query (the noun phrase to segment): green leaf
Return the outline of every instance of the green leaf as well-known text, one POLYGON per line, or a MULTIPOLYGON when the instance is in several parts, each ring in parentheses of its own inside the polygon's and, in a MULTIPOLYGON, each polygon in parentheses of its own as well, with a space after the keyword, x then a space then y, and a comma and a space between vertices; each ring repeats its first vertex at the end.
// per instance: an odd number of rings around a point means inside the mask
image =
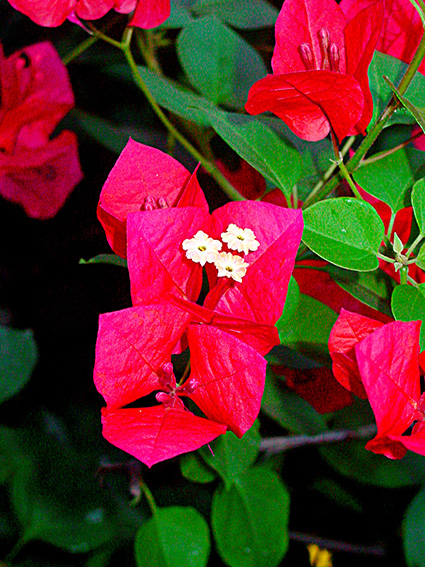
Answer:
POLYGON ((12 507, 21 528, 23 541, 41 540, 72 553, 86 553, 112 540, 115 536, 115 513, 112 509, 111 503, 95 478, 96 463, 89 460, 83 452, 74 452, 65 441, 67 435, 59 421, 52 414, 44 414, 44 426, 50 433, 40 431, 39 419, 32 419, 31 428, 12 432, 6 428, 0 429, 0 463, 7 462, 9 469, 8 479, 12 507))
POLYGON ((319 256, 332 263, 344 268, 359 271, 371 271, 377 268, 379 264, 377 257, 380 244, 384 236, 384 225, 374 208, 368 203, 359 199, 347 198, 335 198, 318 202, 304 211, 304 225, 303 242, 319 256))
POLYGON ((281 328, 283 328, 290 323, 291 319, 295 315, 300 299, 300 293, 299 286, 295 278, 291 275, 289 282, 285 303, 284 307, 283 312, 279 320, 279 324, 281 328))
POLYGON ((303 399, 285 386, 272 369, 267 368, 265 388, 262 401, 262 410, 268 416, 274 420, 282 427, 294 434, 303 434, 310 435, 323 432, 327 429, 324 417, 317 412, 314 408, 303 399))
POLYGON ((423 488, 415 497, 410 504, 405 514, 403 525, 403 542, 406 560, 408 567, 425 567, 425 488, 423 488))
POLYGON ((215 110, 205 113, 212 127, 234 151, 267 178, 276 186, 282 190, 287 197, 291 194, 293 187, 302 173, 303 165, 300 154, 290 142, 279 137, 274 131, 255 117, 215 110))
POLYGON ((228 432, 223 436, 221 436, 210 443, 211 449, 207 446, 202 447, 200 452, 205 462, 221 476, 226 486, 230 486, 237 481, 244 472, 252 466, 258 456, 260 443, 259 424, 258 419, 250 429, 241 439, 237 438, 232 432, 228 432))
MULTIPOLYGON (((376 50, 368 71, 370 86, 374 103, 374 111, 371 125, 381 113, 389 101, 392 95, 392 91, 383 79, 384 76, 388 77, 393 84, 398 85, 408 66, 398 59, 380 52, 376 50)), ((405 94, 415 106, 425 106, 425 77, 420 73, 416 73, 405 94)), ((400 108, 394 113, 388 124, 403 123, 415 124, 415 120, 410 113, 403 108, 400 108)))
POLYGON ((94 257, 88 260, 80 259, 79 264, 83 265, 92 264, 107 264, 127 268, 127 260, 118 256, 114 254, 102 254, 94 257))
MULTIPOLYGON (((342 443, 333 443, 320 446, 319 452, 335 470, 349 478, 368 485, 392 488, 417 485, 425 481, 425 457, 409 451, 402 460, 391 460, 382 455, 374 453, 364 449, 368 439, 363 440, 348 440, 342 443)), ((333 426, 336 430, 343 429, 354 430, 361 426, 374 423, 374 416, 368 402, 356 399, 354 404, 333 414, 333 426)))
POLYGON ((276 324, 279 332, 279 336, 282 344, 310 358, 324 362, 329 362, 328 340, 331 330, 336 321, 338 314, 329 307, 315 299, 304 294, 300 294, 297 309, 289 321, 285 321, 284 315, 280 318, 276 324))
POLYGON ((214 16, 209 16, 195 20, 187 25, 181 32, 177 40, 177 52, 183 68, 192 85, 207 98, 216 104, 224 104, 237 109, 242 109, 247 99, 248 91, 252 84, 267 74, 266 67, 258 53, 244 40, 214 16))
POLYGON ((419 179, 414 185, 412 190, 411 199, 415 217, 419 227, 420 233, 425 236, 425 179, 419 179))
POLYGON ((257 29, 274 26, 278 13, 276 9, 264 0, 199 0, 194 2, 193 7, 195 13, 202 16, 207 14, 214 13, 221 19, 236 28, 245 29, 257 29))
POLYGON ((416 262, 417 266, 423 270, 425 270, 425 242, 421 247, 419 251, 418 255, 416 258, 416 262))
POLYGON ((213 471, 198 454, 197 452, 190 452, 182 455, 180 459, 180 467, 182 475, 189 481, 204 484, 214 481, 216 477, 215 473, 213 471))
POLYGON ((138 70, 144 82, 158 104, 164 108, 185 119, 207 128, 210 124, 203 111, 214 109, 214 106, 211 101, 187 89, 182 88, 180 84, 167 78, 160 76, 144 67, 138 65, 138 70))
POLYGON ((212 523, 213 531, 219 553, 226 564, 232 567, 277 567, 288 549, 288 539, 289 496, 284 486, 276 474, 269 470, 258 467, 248 471, 238 483, 228 488, 221 486, 214 495, 212 506, 212 523))
POLYGON ((327 265, 326 270, 332 278, 339 286, 361 302, 387 315, 392 316, 390 302, 391 294, 395 284, 394 280, 386 276, 384 272, 378 269, 372 272, 356 272, 344 270, 333 265, 327 265))
MULTIPOLYGON (((395 319, 401 321, 416 321, 418 320, 425 321, 425 284, 421 284, 417 288, 409 285, 398 285, 394 290, 392 296, 391 303, 393 314, 395 319)), ((421 325, 420 342, 421 351, 425 349, 425 325, 421 325)))
POLYGON ((137 567, 204 567, 207 563, 210 550, 209 528, 202 515, 191 507, 174 507, 158 508, 155 513, 147 522, 142 525, 137 534, 135 542, 135 551, 137 567))
POLYGON ((19 392, 27 383, 38 360, 38 352, 33 333, 30 329, 23 330, 8 328, 10 327, 0 326, 0 403, 11 398, 19 392))
POLYGON ((73 109, 72 116, 77 126, 98 142, 108 149, 118 154, 123 150, 130 137, 137 141, 147 144, 155 145, 158 139, 157 132, 151 128, 138 129, 134 127, 124 126, 119 126, 100 117, 86 113, 81 110, 73 109))
POLYGON ((409 205, 408 192, 417 178, 425 173, 424 155, 422 151, 411 148, 403 148, 394 153, 360 167, 353 174, 355 181, 367 192, 389 205, 392 211, 395 212, 409 205))
POLYGON ((384 79, 393 92, 403 105, 412 115, 423 131, 425 133, 425 108, 418 107, 414 105, 405 97, 400 94, 397 89, 392 83, 389 78, 384 76, 384 79))

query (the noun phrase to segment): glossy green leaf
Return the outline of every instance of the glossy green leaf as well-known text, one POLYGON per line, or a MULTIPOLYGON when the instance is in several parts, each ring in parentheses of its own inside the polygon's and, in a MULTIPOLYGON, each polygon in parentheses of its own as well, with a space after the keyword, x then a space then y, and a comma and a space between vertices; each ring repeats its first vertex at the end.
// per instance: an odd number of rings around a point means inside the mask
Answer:
POLYGON ((15 395, 23 388, 30 378, 38 359, 38 352, 33 333, 30 329, 22 330, 10 328, 11 327, 0 326, 0 403, 11 398, 15 395))
POLYGON ((310 404, 285 386, 282 380, 274 373, 272 369, 268 368, 266 375, 266 382, 262 402, 262 411, 269 417, 275 421, 282 427, 294 434, 303 434, 310 435, 322 432, 326 430, 326 423, 324 417, 317 412, 310 404))
MULTIPOLYGON (((409 285, 398 285, 394 290, 392 296, 391 303, 393 314, 395 319, 401 321, 416 321, 418 320, 425 321, 425 284, 421 284, 417 288, 409 285)), ((420 339, 421 351, 425 349, 425 325, 422 323, 420 335, 420 339)))
POLYGON ((279 324, 281 328, 282 328, 289 324, 292 318, 295 314, 300 300, 300 295, 299 286, 295 278, 291 275, 289 282, 284 308, 283 312, 279 320, 279 324))
POLYGON ((242 109, 246 101, 248 92, 253 83, 266 75, 267 71, 263 61, 257 52, 243 39, 219 20, 216 16, 208 16, 196 20, 187 25, 179 35, 177 42, 177 52, 183 68, 192 85, 196 89, 215 104, 224 104, 237 109, 242 109))
POLYGON ((158 139, 158 135, 156 131, 151 128, 138 128, 123 125, 119 126, 100 117, 76 109, 72 111, 73 119, 78 127, 87 134, 106 148, 118 154, 124 149, 130 137, 137 141, 141 142, 148 145, 155 145, 158 139))
POLYGON ((250 429, 241 439, 237 438, 232 432, 228 432, 223 436, 221 436, 208 445, 201 448, 200 452, 205 462, 221 476, 224 482, 227 487, 238 481, 242 474, 253 465, 258 455, 260 443, 259 424, 258 419, 250 429))
POLYGON ((277 18, 278 12, 273 6, 264 0, 195 0, 193 7, 194 12, 199 15, 206 15, 214 12, 219 18, 236 28, 245 29, 258 29, 266 27, 273 27, 277 18))
POLYGON ((425 567, 425 488, 423 488, 413 499, 406 511, 403 523, 403 542, 406 560, 408 567, 425 567))
POLYGON ((206 113, 212 126, 220 137, 240 156, 267 178, 276 186, 282 190, 286 196, 290 195, 293 187, 302 173, 303 165, 300 154, 290 142, 281 138, 270 128, 255 117, 216 110, 206 113))
POLYGON ((183 454, 180 458, 180 467, 182 475, 189 481, 204 484, 214 481, 216 477, 214 472, 204 461, 197 452, 183 454))
POLYGON ((288 549, 288 540, 289 496, 283 484, 275 473, 264 468, 258 467, 248 471, 238 483, 228 488, 222 486, 214 493, 212 508, 212 528, 219 553, 226 564, 232 567, 277 567, 288 549))
POLYGON ((388 78, 389 77, 384 77, 384 79, 393 92, 397 97, 403 105, 412 115, 423 131, 425 132, 425 108, 421 107, 418 107, 413 104, 405 97, 400 94, 397 89, 388 78))
POLYGON ((335 282, 342 288, 364 304, 392 317, 390 298, 395 282, 390 278, 381 270, 377 270, 370 272, 356 272, 344 270, 333 265, 327 265, 326 270, 335 282))
POLYGON ((329 307, 315 299, 304 294, 300 294, 297 309, 289 321, 285 321, 281 316, 276 325, 279 332, 279 336, 282 344, 315 360, 328 361, 329 354, 328 347, 328 341, 331 330, 336 321, 338 314, 329 307))
POLYGON ((303 242, 319 256, 332 263, 344 268, 359 271, 372 271, 379 266, 377 255, 380 244, 384 236, 384 225, 374 208, 368 203, 359 199, 349 198, 335 198, 318 202, 304 211, 304 225, 303 242))
POLYGON ((421 247, 418 254, 416 258, 416 263, 420 269, 425 270, 425 242, 421 247))
POLYGON ((202 515, 193 508, 172 506, 165 508, 158 508, 155 513, 147 522, 142 525, 137 534, 135 542, 135 551, 137 567, 204 567, 207 563, 210 550, 210 543, 208 526, 202 515))
POLYGON ((412 191, 411 198, 414 214, 420 230, 421 234, 425 236, 425 179, 419 179, 414 185, 412 191))
MULTIPOLYGON (((320 453, 333 468, 341 474, 364 484, 389 488, 417 485, 425 482, 425 457, 419 455, 409 451, 403 459, 399 460, 389 459, 383 456, 364 449, 369 438, 343 441, 343 443, 331 443, 319 446, 320 453)), ((337 430, 355 430, 362 426, 375 423, 373 413, 368 402, 356 399, 354 404, 333 414, 333 427, 337 430)))
POLYGON ((360 167, 353 175, 356 182, 367 192, 389 205, 394 213, 410 204, 408 192, 417 178, 425 174, 425 165, 422 151, 411 148, 404 148, 394 153, 360 167))
MULTIPOLYGON (((398 85, 407 67, 407 65, 400 60, 376 50, 368 71, 370 86, 374 103, 374 112, 372 122, 373 123, 383 110, 389 101, 393 92, 382 77, 387 76, 394 85, 398 85)), ((405 94, 406 97, 416 106, 425 106, 425 77, 420 73, 416 73, 405 94)), ((403 107, 396 111, 389 121, 389 124, 400 123, 415 123, 415 118, 403 107)))
POLYGON ((80 259, 79 264, 83 265, 92 264, 107 264, 127 268, 127 260, 118 256, 114 254, 102 254, 94 257, 88 260, 80 259))

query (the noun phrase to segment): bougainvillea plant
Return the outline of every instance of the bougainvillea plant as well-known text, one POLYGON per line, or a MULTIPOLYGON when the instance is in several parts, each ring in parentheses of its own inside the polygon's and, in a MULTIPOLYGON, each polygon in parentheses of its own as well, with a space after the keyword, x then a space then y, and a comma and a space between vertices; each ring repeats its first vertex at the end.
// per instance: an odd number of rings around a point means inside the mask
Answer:
POLYGON ((0 481, 6 485, 7 505, 0 507, 1 545, 10 546, 2 565, 46 564, 27 543, 38 539, 71 553, 51 563, 83 564, 115 567, 134 552, 136 565, 262 567, 332 563, 328 545, 338 564, 351 565, 344 553, 361 551, 372 561, 382 555, 407 567, 425 567, 425 492, 422 488, 409 506, 413 486, 425 485, 425 151, 425 0, 7 0, 0 4, 0 213, 4 239, 0 341, 0 403, 5 403, 0 432, 0 481), (382 518, 382 502, 394 504, 396 519, 382 518), (362 519, 358 533, 351 530, 353 514, 362 519), (17 529, 4 514, 12 510, 17 529))

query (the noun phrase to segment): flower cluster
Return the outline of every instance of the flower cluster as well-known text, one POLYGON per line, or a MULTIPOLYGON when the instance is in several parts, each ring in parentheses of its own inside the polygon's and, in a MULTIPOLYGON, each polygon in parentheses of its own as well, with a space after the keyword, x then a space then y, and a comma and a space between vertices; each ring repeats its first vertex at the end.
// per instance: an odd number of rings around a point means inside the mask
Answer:
POLYGON ((0 196, 21 205, 30 217, 45 219, 53 217, 64 203, 69 194, 81 179, 82 175, 78 158, 76 135, 68 131, 63 131, 53 139, 51 136, 61 120, 74 105, 74 97, 66 69, 52 45, 46 42, 30 46, 17 52, 6 58, 0 46, 0 82, 1 94, 0 117, 0 196))
POLYGON ((251 426, 259 413, 264 386, 266 363, 264 356, 279 341, 275 323, 282 313, 287 290, 303 228, 301 212, 257 202, 231 202, 209 214, 195 175, 191 175, 171 157, 130 140, 111 172, 102 192, 99 209, 109 241, 123 253, 122 243, 126 241, 133 307, 100 316, 94 376, 96 386, 108 405, 103 410, 103 435, 112 443, 149 465, 198 448, 229 429, 241 437, 251 426), (170 357, 182 353, 187 347, 190 352, 190 375, 186 371, 177 385, 170 357), (201 290, 203 266, 206 270, 210 289, 202 306, 196 303, 201 290), (154 392, 157 405, 141 408, 125 407, 154 392), (183 403, 183 397, 189 398, 206 417, 201 417, 190 412, 183 403), (238 253, 222 251, 223 246, 238 253))

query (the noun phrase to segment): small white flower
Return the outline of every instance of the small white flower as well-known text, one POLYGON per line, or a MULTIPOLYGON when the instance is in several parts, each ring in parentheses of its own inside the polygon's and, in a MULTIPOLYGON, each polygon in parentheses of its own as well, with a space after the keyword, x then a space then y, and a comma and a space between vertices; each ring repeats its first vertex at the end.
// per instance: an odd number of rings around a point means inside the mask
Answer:
POLYGON ((240 256, 232 254, 228 252, 222 252, 217 255, 214 264, 218 270, 218 277, 226 277, 231 278, 236 281, 240 283, 242 282, 242 278, 246 273, 247 268, 249 264, 245 262, 240 256))
POLYGON ((206 262, 213 263, 222 247, 222 243, 218 240, 214 240, 201 230, 200 230, 190 239, 185 239, 182 244, 183 249, 186 251, 186 257, 191 260, 204 266, 206 262))
POLYGON ((254 232, 250 228, 242 229, 231 222, 225 232, 221 234, 223 242, 227 243, 229 249, 247 254, 251 251, 256 251, 260 244, 256 239, 254 232))

